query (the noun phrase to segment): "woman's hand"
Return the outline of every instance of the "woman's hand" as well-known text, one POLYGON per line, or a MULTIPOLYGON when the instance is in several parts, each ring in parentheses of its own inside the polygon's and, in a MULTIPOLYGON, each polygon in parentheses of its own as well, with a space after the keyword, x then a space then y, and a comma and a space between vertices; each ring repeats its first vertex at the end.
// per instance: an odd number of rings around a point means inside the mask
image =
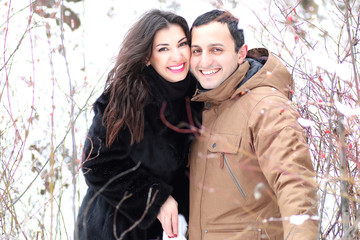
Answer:
POLYGON ((169 196, 167 200, 165 202, 160 209, 160 211, 157 217, 160 222, 161 222, 162 226, 163 229, 169 238, 177 237, 178 233, 178 204, 175 199, 171 196, 169 196))

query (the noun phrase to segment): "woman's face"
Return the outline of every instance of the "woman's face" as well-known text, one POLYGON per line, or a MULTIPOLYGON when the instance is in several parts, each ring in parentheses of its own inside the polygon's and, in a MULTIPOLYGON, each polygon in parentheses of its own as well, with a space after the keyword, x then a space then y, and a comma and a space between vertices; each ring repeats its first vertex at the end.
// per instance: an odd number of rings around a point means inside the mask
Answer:
POLYGON ((188 40, 183 30, 179 25, 175 24, 171 24, 170 27, 161 29, 155 34, 154 41, 152 49, 152 54, 149 62, 157 72, 159 74, 166 80, 170 82, 178 82, 184 79, 189 71, 190 49, 188 44, 188 40))

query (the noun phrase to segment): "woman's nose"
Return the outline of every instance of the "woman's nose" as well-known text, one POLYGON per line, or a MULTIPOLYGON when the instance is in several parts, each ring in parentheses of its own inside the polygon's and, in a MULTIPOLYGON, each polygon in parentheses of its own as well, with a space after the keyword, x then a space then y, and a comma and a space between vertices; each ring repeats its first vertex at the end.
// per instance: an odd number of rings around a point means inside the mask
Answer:
POLYGON ((179 49, 174 49, 172 53, 172 57, 171 55, 172 60, 174 60, 176 62, 180 60, 181 60, 182 56, 181 51, 180 53, 179 49))

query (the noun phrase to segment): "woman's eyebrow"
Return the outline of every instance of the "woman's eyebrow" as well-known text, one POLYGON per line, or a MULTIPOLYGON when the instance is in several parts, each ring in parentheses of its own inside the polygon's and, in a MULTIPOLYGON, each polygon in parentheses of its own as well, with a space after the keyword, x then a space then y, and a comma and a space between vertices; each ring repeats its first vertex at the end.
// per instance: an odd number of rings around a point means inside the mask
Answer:
POLYGON ((158 44, 154 47, 165 46, 169 46, 169 44, 167 43, 161 43, 159 44, 158 44))
MULTIPOLYGON (((158 44, 154 47, 165 46, 169 46, 169 44, 167 43, 160 43, 158 44)), ((188 38, 184 37, 182 38, 177 42, 179 43, 183 41, 183 40, 188 38)))
POLYGON ((184 40, 184 39, 188 39, 185 37, 181 38, 178 42, 178 43, 184 40))

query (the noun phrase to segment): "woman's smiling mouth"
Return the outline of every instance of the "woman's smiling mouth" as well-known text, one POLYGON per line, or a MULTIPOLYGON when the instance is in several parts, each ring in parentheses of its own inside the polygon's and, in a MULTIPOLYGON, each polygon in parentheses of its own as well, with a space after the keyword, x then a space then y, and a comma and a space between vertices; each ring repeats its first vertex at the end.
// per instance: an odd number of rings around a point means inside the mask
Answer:
POLYGON ((185 68, 185 63, 181 63, 181 64, 173 66, 168 67, 168 69, 172 72, 177 73, 182 72, 185 68))

